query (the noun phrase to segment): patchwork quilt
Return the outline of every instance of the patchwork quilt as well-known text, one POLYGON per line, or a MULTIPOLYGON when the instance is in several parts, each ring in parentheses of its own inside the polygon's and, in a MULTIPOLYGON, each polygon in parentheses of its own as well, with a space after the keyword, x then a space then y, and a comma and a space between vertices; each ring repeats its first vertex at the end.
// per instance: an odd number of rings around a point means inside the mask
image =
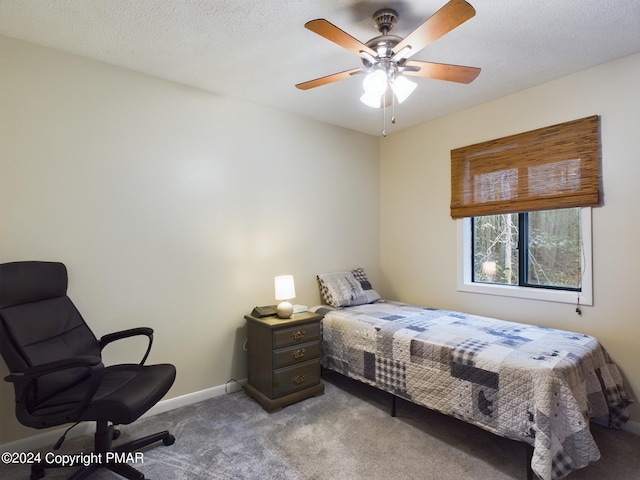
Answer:
POLYGON ((631 401, 619 371, 597 339, 584 334, 393 302, 385 301, 328 311, 323 318, 323 366, 429 408, 461 419, 501 436, 528 443, 534 447, 531 465, 534 472, 543 480, 556 480, 599 459, 600 454, 589 429, 589 418, 607 417, 610 426, 619 428, 628 420, 627 407, 631 401))

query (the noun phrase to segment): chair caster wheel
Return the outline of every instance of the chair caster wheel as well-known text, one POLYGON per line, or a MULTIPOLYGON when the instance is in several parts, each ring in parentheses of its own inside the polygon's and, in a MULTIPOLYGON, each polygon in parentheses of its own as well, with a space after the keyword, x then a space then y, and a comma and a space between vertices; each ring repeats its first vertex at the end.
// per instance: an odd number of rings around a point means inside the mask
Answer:
POLYGON ((175 437, 172 435, 170 435, 163 439, 163 445, 168 446, 173 445, 175 442, 175 437))

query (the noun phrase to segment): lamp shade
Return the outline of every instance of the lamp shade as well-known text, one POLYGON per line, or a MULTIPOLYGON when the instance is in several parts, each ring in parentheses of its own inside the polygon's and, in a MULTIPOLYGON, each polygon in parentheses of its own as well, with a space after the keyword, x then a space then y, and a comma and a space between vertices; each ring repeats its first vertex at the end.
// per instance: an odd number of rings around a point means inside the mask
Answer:
POLYGON ((403 76, 397 76, 392 85, 392 89, 398 100, 401 104, 413 92, 417 85, 416 83, 409 80, 403 76))
POLYGON ((381 96, 385 91, 387 87, 387 77, 386 73, 382 70, 378 69, 366 75, 363 82, 363 87, 365 92, 373 96, 381 96))
POLYGON ((388 81, 386 73, 382 70, 376 70, 366 75, 363 82, 364 94, 360 97, 361 102, 373 108, 378 108, 382 107, 383 97, 388 85, 388 81))
POLYGON ((295 298, 295 292, 294 277, 291 275, 284 275, 280 276, 275 276, 275 300, 289 300, 295 298))
POLYGON ((382 95, 372 94, 366 92, 361 96, 360 101, 364 104, 373 108, 380 108, 382 105, 382 95))

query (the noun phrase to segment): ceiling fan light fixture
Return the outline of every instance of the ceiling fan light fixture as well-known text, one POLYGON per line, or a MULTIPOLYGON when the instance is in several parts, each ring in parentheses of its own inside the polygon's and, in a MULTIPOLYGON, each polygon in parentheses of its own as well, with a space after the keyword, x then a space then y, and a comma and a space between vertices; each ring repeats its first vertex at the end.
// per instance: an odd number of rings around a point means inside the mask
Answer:
POLYGON ((360 98, 360 101, 366 105, 372 108, 380 108, 382 105, 382 94, 373 94, 365 92, 360 98))
POLYGON ((409 80, 405 77, 400 75, 395 78, 391 86, 392 89, 399 103, 403 103, 411 94, 415 89, 417 85, 414 81, 409 80))
POLYGON ((380 69, 377 69, 372 72, 366 75, 363 81, 363 86, 365 93, 370 95, 379 97, 386 91, 388 78, 386 72, 380 69))

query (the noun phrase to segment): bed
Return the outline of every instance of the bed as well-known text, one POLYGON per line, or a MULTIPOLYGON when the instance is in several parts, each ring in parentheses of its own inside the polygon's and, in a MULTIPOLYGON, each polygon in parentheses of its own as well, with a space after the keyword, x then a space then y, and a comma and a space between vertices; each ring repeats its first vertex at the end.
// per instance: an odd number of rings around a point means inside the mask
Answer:
POLYGON ((611 427, 620 428, 628 419, 627 407, 631 400, 620 373, 596 338, 584 334, 506 321, 462 313, 381 300, 361 268, 353 271, 318 275, 322 298, 328 305, 319 310, 324 314, 322 366, 402 398, 478 426, 498 435, 530 444, 530 472, 545 480, 557 480, 599 459, 600 454, 589 428, 589 419, 604 417, 611 427))

